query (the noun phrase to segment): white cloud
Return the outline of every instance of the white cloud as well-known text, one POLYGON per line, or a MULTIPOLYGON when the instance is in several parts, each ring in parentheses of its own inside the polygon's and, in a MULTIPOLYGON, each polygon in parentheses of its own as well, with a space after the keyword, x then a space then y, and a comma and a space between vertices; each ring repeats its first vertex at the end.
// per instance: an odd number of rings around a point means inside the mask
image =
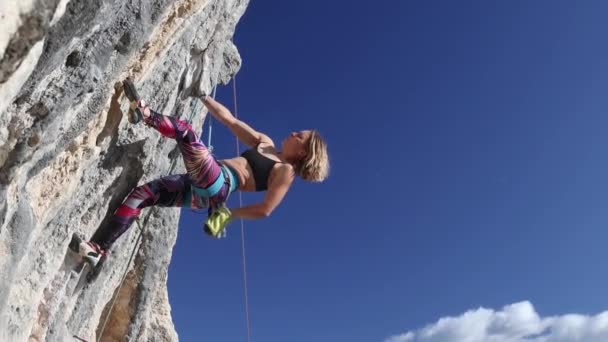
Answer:
POLYGON ((445 317, 420 329, 389 337, 385 342, 512 342, 518 341, 535 342, 608 342, 608 310, 593 316, 577 314, 568 314, 560 316, 540 317, 530 302, 524 301, 504 306, 501 311, 483 308, 468 311, 457 317, 445 317))

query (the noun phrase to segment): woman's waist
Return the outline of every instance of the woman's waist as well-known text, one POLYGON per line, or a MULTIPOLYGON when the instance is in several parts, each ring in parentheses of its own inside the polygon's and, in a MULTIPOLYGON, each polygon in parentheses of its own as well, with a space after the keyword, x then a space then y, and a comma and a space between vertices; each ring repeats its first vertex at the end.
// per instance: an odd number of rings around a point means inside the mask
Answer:
POLYGON ((253 173, 251 168, 244 157, 236 157, 234 158, 221 160, 219 161, 220 165, 224 165, 228 167, 228 169, 232 171, 237 179, 239 190, 246 191, 255 191, 255 186, 253 178, 253 173))

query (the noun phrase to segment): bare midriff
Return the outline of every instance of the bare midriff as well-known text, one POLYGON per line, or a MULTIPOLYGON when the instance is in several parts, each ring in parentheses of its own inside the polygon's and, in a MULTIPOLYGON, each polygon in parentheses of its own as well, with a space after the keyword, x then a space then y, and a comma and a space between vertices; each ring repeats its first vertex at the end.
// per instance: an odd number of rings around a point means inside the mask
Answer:
MULTIPOLYGON (((244 191, 250 192, 254 192, 256 188, 255 181, 253 176, 253 172, 250 166, 245 158, 241 156, 229 159, 223 159, 219 162, 228 166, 234 170, 239 181, 239 190, 244 191)), ((271 182, 274 176, 274 172, 271 172, 270 175, 269 183, 271 182)), ((276 167, 278 164, 274 166, 276 167)))

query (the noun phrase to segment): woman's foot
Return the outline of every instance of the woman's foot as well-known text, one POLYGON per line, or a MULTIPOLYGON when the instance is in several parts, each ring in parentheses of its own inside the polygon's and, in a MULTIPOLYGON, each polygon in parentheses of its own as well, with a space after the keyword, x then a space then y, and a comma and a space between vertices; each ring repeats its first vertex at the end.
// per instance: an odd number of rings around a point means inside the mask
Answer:
POLYGON ((131 123, 136 124, 143 120, 144 118, 149 116, 149 109, 143 99, 139 95, 134 84, 129 77, 123 81, 123 85, 125 96, 129 99, 130 103, 129 120, 131 123))
POLYGON ((69 247, 71 250, 79 255, 90 265, 92 269, 95 269, 102 264, 105 260, 107 256, 107 251, 100 246, 96 243, 87 241, 81 238, 77 234, 73 234, 69 247))
POLYGON ((135 86, 129 77, 127 77, 123 82, 124 92, 126 97, 132 102, 138 103, 141 98, 140 97, 137 91, 135 86))

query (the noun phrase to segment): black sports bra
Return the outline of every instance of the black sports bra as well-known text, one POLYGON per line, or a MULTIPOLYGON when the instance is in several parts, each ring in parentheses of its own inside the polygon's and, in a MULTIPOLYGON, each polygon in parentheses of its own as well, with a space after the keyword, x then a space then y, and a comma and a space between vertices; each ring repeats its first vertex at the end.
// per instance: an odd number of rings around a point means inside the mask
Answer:
POLYGON ((267 190, 268 184, 268 180, 270 173, 277 161, 271 159, 263 155, 258 151, 256 145, 256 148, 248 149, 240 155, 245 158, 248 162, 252 170, 256 186, 256 191, 262 191, 267 190))

